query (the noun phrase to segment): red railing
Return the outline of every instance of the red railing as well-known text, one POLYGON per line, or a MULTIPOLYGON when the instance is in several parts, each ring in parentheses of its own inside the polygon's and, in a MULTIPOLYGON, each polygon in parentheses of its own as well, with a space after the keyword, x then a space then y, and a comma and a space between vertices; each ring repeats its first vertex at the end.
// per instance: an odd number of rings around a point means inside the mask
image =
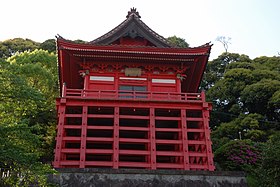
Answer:
POLYGON ((186 93, 166 92, 162 92, 140 91, 135 91, 113 90, 96 90, 74 89, 68 89, 64 84, 62 93, 62 97, 71 98, 75 98, 102 99, 123 100, 143 100, 170 101, 181 101, 186 102, 190 101, 205 102, 205 94, 204 92, 198 93, 186 93))

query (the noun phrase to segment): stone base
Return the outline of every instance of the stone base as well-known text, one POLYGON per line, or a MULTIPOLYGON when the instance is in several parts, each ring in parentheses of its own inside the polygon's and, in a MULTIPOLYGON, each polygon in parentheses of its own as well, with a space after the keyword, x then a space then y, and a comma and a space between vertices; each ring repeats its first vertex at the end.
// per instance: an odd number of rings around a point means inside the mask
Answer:
POLYGON ((116 170, 112 169, 88 168, 84 169, 74 168, 65 168, 63 169, 57 169, 58 173, 53 175, 49 176, 49 181, 53 183, 57 184, 62 187, 247 187, 245 176, 243 172, 224 172, 194 171, 170 170, 149 170, 127 169, 118 169, 116 170))

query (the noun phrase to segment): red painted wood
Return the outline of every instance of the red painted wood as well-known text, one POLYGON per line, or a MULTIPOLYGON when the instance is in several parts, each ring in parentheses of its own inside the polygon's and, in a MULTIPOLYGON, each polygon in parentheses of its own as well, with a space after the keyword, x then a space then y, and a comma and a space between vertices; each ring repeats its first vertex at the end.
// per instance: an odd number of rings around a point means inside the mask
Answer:
POLYGON ((183 144, 182 146, 182 150, 181 150, 183 154, 183 162, 182 166, 183 165, 185 170, 189 170, 190 169, 189 166, 189 156, 188 143, 189 139, 188 141, 187 129, 187 125, 186 110, 183 110, 182 108, 181 113, 181 129, 183 144))
POLYGON ((62 104, 58 107, 58 118, 57 135, 56 140, 55 155, 55 159, 53 163, 54 167, 56 168, 60 167, 60 163, 62 155, 61 156, 61 151, 63 147, 64 128, 64 124, 65 116, 64 118, 65 112, 65 106, 66 105, 62 104))
POLYGON ((118 129, 123 130, 130 130, 133 131, 131 130, 136 131, 148 131, 151 129, 144 127, 121 127, 118 129))
POLYGON ((156 160, 156 142, 155 119, 155 110, 154 108, 150 108, 150 122, 149 126, 150 130, 149 138, 151 139, 149 139, 150 147, 149 145, 150 149, 150 160, 147 161, 150 163, 150 169, 155 170, 156 168, 157 161, 156 160))
POLYGON ((120 162, 119 165, 121 167, 132 167, 132 168, 137 167, 144 168, 142 167, 147 168, 151 165, 150 164, 142 162, 120 162))
POLYGON ((119 107, 115 107, 114 116, 115 114, 114 122, 114 126, 113 141, 114 141, 113 144, 114 153, 113 154, 113 168, 115 169, 119 168, 119 139, 120 141, 119 134, 119 107))
POLYGON ((88 108, 89 107, 83 106, 82 111, 82 123, 81 138, 80 155, 80 166, 78 167, 82 168, 85 168, 86 152, 86 145, 87 129, 87 118, 88 108))
POLYGON ((209 111, 212 107, 205 99, 205 93, 191 93, 197 91, 207 60, 211 45, 194 48, 163 48, 135 46, 135 44, 146 45, 145 41, 139 41, 123 38, 118 43, 127 45, 103 46, 98 46, 83 44, 76 44, 58 39, 59 52, 60 84, 62 89, 61 98, 57 98, 58 121, 54 164, 54 168, 72 167, 81 168, 93 167, 126 168, 161 169, 206 170, 214 171, 213 156, 211 145, 209 122, 209 111), (125 68, 141 68, 141 75, 135 76, 125 76, 125 68), (125 87, 133 90, 119 90, 125 87), (141 87, 144 91, 136 91, 141 87))
MULTIPOLYGON (((146 104, 140 105, 150 113, 137 115, 133 115, 134 107, 126 105, 121 106, 121 108, 131 109, 132 115, 120 115, 117 102, 114 107, 114 115, 108 114, 68 114, 64 114, 63 119, 67 117, 74 118, 82 118, 82 124, 80 125, 70 125, 65 121, 64 129, 77 130, 81 130, 81 137, 67 136, 62 138, 63 142, 67 142, 71 143, 80 142, 81 144, 79 149, 71 148, 65 148, 60 150, 60 154, 72 155, 78 154, 79 160, 65 160, 62 156, 59 164, 55 167, 91 167, 96 166, 121 168, 125 167, 132 168, 142 168, 153 169, 166 168, 193 170, 214 170, 214 166, 212 165, 213 155, 211 151, 211 141, 207 143, 207 134, 211 135, 209 129, 205 127, 208 125, 209 117, 209 110, 202 111, 203 107, 208 107, 203 102, 199 102, 201 106, 202 117, 186 117, 186 109, 191 111, 199 109, 195 106, 190 105, 185 109, 181 109, 176 103, 165 103, 166 107, 159 107, 168 111, 168 108, 177 108, 181 117, 167 116, 159 116, 155 115, 155 109, 159 110, 159 108, 149 108, 150 104, 146 104), (85 125, 85 127, 82 125, 89 118, 96 119, 109 119, 114 121, 114 126, 103 126, 101 121, 95 125, 85 125), (112 132, 112 137, 90 137, 82 138, 83 130, 91 130, 102 133, 112 132), (148 126, 144 127, 138 126, 120 126, 120 120, 132 120, 133 123, 142 120, 149 122, 148 126), (177 133, 181 134, 179 140, 169 139, 156 139, 156 133, 177 133), (133 137, 117 137, 121 131, 133 133, 138 132, 147 133, 146 138, 133 137), (180 126, 155 128, 155 121, 161 121, 178 122, 180 126), (118 147, 123 144, 134 144, 143 146, 150 144, 143 150, 132 150, 133 146, 125 149, 118 147), (90 148, 86 148, 84 154, 82 147, 86 142, 104 146, 102 149, 90 148), (171 151, 157 150, 157 146, 178 146, 182 148, 171 151), (128 159, 129 155, 141 160, 143 156, 144 165, 142 162, 123 161, 119 160, 122 157, 128 159), (103 157, 107 159, 106 161, 90 161, 84 160, 88 154, 97 158, 103 157), (188 121, 200 124, 207 124, 193 128, 186 128, 188 121), (188 140, 188 133, 198 133, 201 134, 194 139, 188 140), (158 163, 156 159, 165 159, 168 163, 158 163), (188 152, 189 146, 194 146, 194 150, 188 152), (167 160, 170 156, 173 160, 167 160), (203 165, 194 164, 198 162, 203 165), (110 147, 105 148, 106 145, 110 147)), ((89 107, 81 100, 73 99, 65 106, 81 106, 84 113, 89 107), (72 103, 77 102, 81 104, 72 103)), ((104 107, 100 101, 97 106, 104 107)), ((135 111, 139 110, 140 104, 135 111)))
POLYGON ((113 154, 113 150, 107 149, 88 149, 87 148, 86 153, 97 154, 113 154))
POLYGON ((203 117, 204 121, 203 121, 205 133, 206 144, 207 160, 209 170, 214 170, 215 166, 214 167, 213 156, 211 145, 212 143, 210 137, 209 122, 209 110, 207 110, 207 108, 203 110, 203 117))
POLYGON ((119 150, 119 154, 130 155, 149 155, 150 153, 150 151, 135 150, 119 150))
POLYGON ((112 167, 113 165, 113 163, 112 162, 98 161, 86 161, 85 164, 87 166, 99 166, 106 167, 104 166, 112 167))

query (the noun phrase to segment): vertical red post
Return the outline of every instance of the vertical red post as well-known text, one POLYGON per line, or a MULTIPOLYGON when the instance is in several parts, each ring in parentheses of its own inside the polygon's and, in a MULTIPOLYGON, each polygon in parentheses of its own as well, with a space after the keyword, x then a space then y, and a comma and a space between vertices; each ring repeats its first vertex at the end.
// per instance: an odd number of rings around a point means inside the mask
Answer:
POLYGON ((155 125, 155 110, 154 108, 150 108, 150 127, 149 125, 150 131, 150 153, 151 159, 150 163, 151 165, 151 169, 154 170, 156 169, 156 142, 155 125))
POLYGON ((176 78, 176 89, 177 93, 181 93, 181 80, 178 78, 176 78))
POLYGON ((86 145, 87 129, 87 114, 88 108, 87 106, 83 106, 82 113, 82 121, 81 138, 80 155, 80 163, 79 167, 81 168, 85 168, 86 154, 86 145))
POLYGON ((66 97, 67 92, 66 83, 63 83, 62 90, 62 97, 66 97))
POLYGON ((119 83, 119 74, 117 71, 115 74, 114 81, 114 85, 115 83, 114 90, 116 100, 118 97, 119 99, 119 92, 118 94, 119 87, 118 89, 119 83))
POLYGON ((65 111, 65 107, 66 109, 65 103, 61 103, 61 101, 58 108, 58 118, 57 135, 56 140, 55 157, 54 162, 53 164, 54 168, 60 168, 61 166, 60 161, 61 163, 61 150, 63 146, 64 129, 65 111))
POLYGON ((182 148, 183 156, 183 160, 184 170, 188 170, 190 169, 189 164, 189 160, 188 143, 187 128, 186 111, 185 109, 181 109, 181 126, 182 140, 182 144, 183 144, 182 148))
POLYGON ((89 86, 89 82, 90 76, 89 75, 85 75, 84 78, 84 88, 82 89, 87 90, 89 86))
POLYGON ((115 107, 114 110, 114 125, 113 142, 113 167, 114 169, 118 169, 119 167, 119 107, 115 107))
POLYGON ((209 120, 209 104, 205 102, 205 100, 204 99, 203 105, 203 109, 202 113, 203 117, 203 124, 205 136, 206 147, 207 157, 207 162, 208 166, 207 166, 209 171, 214 171, 215 167, 213 161, 213 156, 212 149, 211 145, 212 145, 210 137, 209 120))

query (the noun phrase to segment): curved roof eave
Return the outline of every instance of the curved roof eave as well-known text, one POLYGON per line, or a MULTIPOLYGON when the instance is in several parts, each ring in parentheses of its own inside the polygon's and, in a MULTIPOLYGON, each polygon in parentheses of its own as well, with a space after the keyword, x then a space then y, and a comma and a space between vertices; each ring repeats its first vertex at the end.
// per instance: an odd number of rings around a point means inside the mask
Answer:
POLYGON ((145 35, 143 37, 145 38, 152 43, 157 47, 172 47, 172 46, 165 38, 158 34, 150 28, 142 21, 141 20, 138 12, 136 12, 136 9, 131 9, 131 12, 128 13, 127 19, 113 29, 107 33, 94 40, 88 43, 92 44, 107 45, 108 45, 123 36, 131 30, 129 29, 135 29, 141 32, 139 34, 145 35))

